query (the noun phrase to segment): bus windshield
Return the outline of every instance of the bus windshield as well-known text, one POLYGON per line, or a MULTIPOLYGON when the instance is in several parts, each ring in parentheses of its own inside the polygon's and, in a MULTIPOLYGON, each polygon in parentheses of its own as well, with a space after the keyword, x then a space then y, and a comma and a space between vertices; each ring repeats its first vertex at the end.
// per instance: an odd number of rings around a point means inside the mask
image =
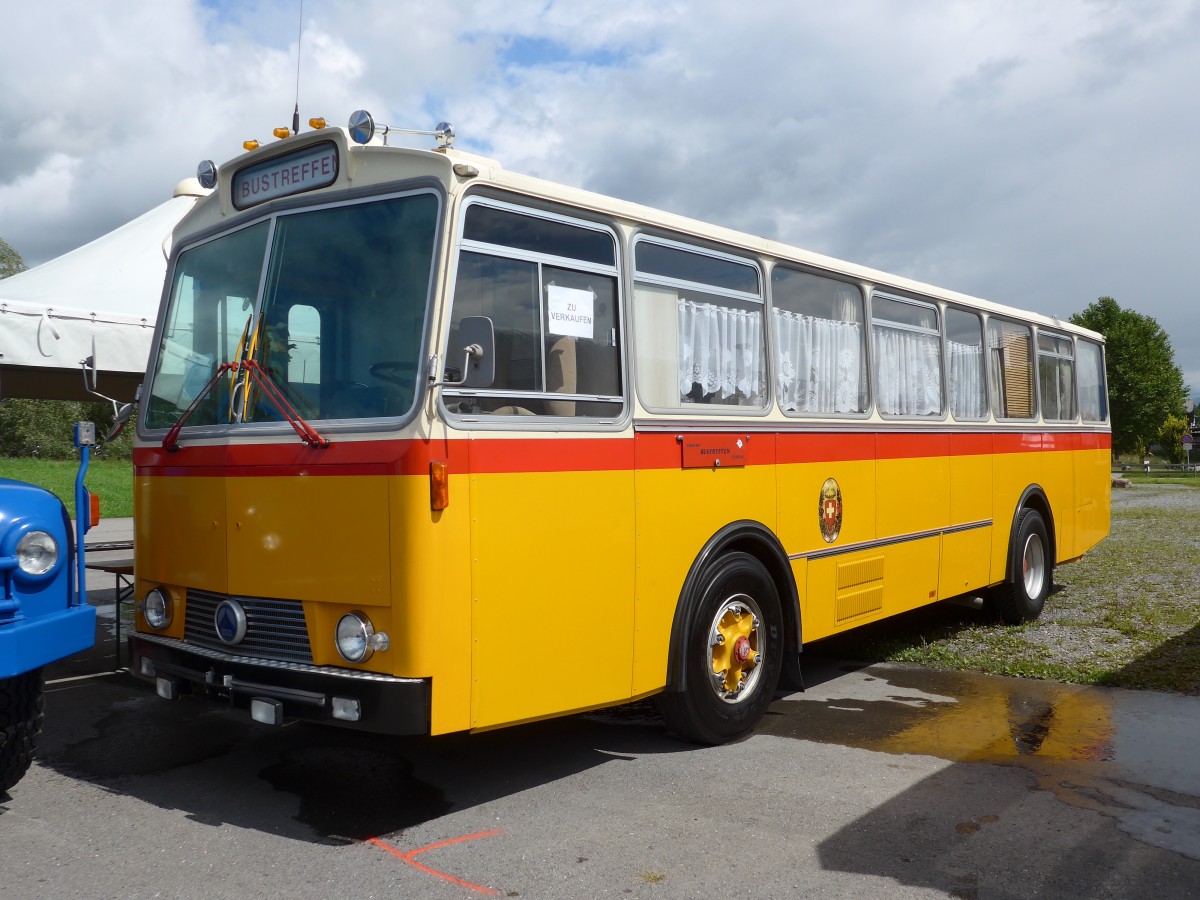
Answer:
POLYGON ((190 426, 282 420, 284 412, 244 374, 223 373, 213 388, 202 394, 222 364, 253 358, 299 415, 306 419, 331 420, 405 416, 416 404, 439 206, 437 194, 423 192, 377 200, 282 214, 197 245, 179 254, 149 394, 146 427, 170 427, 200 398, 186 424, 190 426))

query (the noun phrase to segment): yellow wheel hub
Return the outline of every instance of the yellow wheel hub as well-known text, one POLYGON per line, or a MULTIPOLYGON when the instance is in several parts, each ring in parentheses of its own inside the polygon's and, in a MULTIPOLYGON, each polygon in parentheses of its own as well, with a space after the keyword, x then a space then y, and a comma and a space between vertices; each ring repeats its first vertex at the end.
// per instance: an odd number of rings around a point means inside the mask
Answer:
POLYGON ((754 690, 762 663, 762 649, 760 639, 761 616, 754 601, 748 595, 735 595, 724 602, 715 615, 709 636, 712 670, 712 686, 720 698, 728 702, 738 702, 754 690))

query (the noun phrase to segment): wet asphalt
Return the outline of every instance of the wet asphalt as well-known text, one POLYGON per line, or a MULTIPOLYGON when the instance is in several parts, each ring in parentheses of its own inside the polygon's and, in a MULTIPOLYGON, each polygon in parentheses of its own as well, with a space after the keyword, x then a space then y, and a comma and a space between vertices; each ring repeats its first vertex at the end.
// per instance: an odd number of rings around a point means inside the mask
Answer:
POLYGON ((40 757, 27 777, 0 800, 0 897, 616 897, 969 897, 1200 897, 1200 698, 1106 689, 808 656, 803 693, 780 693, 754 736, 726 747, 698 748, 669 736, 649 703, 479 734, 397 739, 308 726, 262 727, 241 713, 191 699, 170 704, 117 667, 112 589, 100 581, 91 593, 99 614, 97 648, 50 668, 40 757))

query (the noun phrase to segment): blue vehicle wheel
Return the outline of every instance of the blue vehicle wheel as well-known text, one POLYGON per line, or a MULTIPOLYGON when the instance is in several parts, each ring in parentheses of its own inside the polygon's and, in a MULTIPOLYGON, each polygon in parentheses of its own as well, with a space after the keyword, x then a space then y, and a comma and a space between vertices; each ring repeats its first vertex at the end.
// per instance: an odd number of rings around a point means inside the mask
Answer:
POLYGON ((41 668, 10 678, 0 679, 0 793, 5 792, 21 779, 31 764, 43 723, 43 673, 41 668))

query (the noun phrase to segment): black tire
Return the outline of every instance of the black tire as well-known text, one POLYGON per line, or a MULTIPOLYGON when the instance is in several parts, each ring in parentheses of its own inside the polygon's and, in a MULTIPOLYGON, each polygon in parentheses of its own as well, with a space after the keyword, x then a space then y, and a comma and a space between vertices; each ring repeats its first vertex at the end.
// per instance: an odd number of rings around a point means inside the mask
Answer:
POLYGON ((0 679, 0 793, 5 792, 19 781, 29 768, 35 752, 43 721, 43 674, 40 668, 11 678, 0 679))
POLYGON ((1015 525, 1013 539, 1014 569, 1010 580, 994 589, 991 598, 991 604, 997 616, 1006 624, 1016 625, 1036 620, 1041 613, 1052 582, 1053 563, 1047 529, 1040 513, 1032 509, 1025 509, 1020 514, 1015 525))
POLYGON ((684 646, 685 690, 669 691, 658 696, 658 708, 669 728, 683 737, 703 744, 719 744, 748 734, 761 719, 774 695, 783 661, 784 641, 778 592, 765 567, 748 553, 734 552, 720 557, 702 577, 692 604, 684 646))

